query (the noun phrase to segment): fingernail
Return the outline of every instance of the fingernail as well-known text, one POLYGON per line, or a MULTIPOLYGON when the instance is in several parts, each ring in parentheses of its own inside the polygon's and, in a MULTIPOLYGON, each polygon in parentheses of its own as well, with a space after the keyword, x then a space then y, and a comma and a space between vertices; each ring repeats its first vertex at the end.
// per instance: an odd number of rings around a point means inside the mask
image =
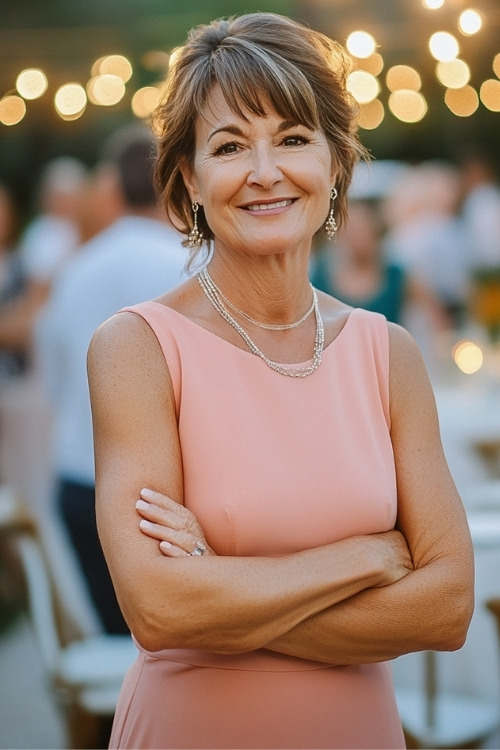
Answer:
POLYGON ((166 541, 161 541, 159 546, 167 549, 172 547, 173 546, 170 542, 166 541))
POLYGON ((152 499, 154 495, 154 492, 151 490, 147 488, 143 488, 140 492, 140 495, 145 498, 152 499))
POLYGON ((136 506, 135 506, 137 509, 146 510, 150 507, 150 504, 145 501, 141 499, 140 499, 136 502, 136 506))
POLYGON ((143 528, 151 528, 155 525, 154 524, 144 519, 141 519, 140 522, 140 527, 143 528))

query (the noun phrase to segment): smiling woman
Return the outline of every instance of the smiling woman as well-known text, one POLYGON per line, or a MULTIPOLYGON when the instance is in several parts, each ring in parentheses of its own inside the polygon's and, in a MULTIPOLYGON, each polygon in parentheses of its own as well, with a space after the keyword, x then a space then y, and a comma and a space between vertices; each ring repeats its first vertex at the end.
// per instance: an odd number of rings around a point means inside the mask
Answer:
POLYGON ((196 276, 160 298, 120 311, 96 331, 87 358, 95 434, 97 515, 101 539, 121 607, 141 652, 123 684, 110 746, 122 748, 404 748, 388 660, 410 651, 460 648, 472 613, 473 585, 471 546, 463 509, 444 460, 433 398, 420 354, 407 333, 378 314, 352 308, 311 287, 308 274, 312 238, 323 228, 330 239, 344 219, 347 191, 354 163, 363 152, 355 133, 356 110, 346 89, 343 51, 335 42, 283 16, 258 12, 196 28, 176 58, 159 112, 160 129, 156 181, 167 214, 185 236, 191 262, 205 262, 196 276))

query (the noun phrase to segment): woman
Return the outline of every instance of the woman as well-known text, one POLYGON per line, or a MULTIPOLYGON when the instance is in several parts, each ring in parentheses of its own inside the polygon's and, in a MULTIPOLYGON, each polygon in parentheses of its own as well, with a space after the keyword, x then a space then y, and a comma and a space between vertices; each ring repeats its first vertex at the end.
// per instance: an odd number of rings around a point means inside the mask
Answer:
POLYGON ((171 72, 162 109, 157 179, 168 215, 186 233, 193 256, 207 240, 212 250, 208 265, 195 277, 157 300, 118 313, 97 330, 89 351, 89 375, 95 427, 98 528, 121 606, 141 653, 124 681, 110 746, 124 748, 387 748, 404 746, 387 660, 416 649, 458 649, 464 641, 473 606, 471 546, 462 506, 443 458, 432 395, 417 349, 403 329, 387 324, 382 316, 351 308, 310 288, 307 266, 313 237, 324 225, 331 236, 343 217, 347 184, 358 152, 340 48, 328 39, 284 17, 259 12, 192 31, 171 72))

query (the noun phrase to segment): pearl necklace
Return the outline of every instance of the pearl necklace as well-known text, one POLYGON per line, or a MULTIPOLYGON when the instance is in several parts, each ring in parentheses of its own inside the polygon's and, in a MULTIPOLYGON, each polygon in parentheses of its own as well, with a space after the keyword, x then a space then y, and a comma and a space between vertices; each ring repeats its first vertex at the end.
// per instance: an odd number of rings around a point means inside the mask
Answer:
POLYGON ((311 305, 304 315, 298 321, 288 324, 268 324, 259 322, 254 319, 234 305, 222 292, 206 271, 209 281, 221 299, 235 312, 254 325, 264 329, 277 331, 293 329, 301 325, 309 316, 313 311, 315 307, 315 293, 311 284, 312 296, 313 296, 311 305))
POLYGON ((289 367, 273 361, 265 356, 246 332, 232 316, 222 302, 221 294, 211 278, 206 268, 196 275, 203 291, 213 306, 225 321, 234 328, 243 339, 252 353, 262 359, 266 365, 280 374, 288 377, 301 378, 306 377, 316 371, 321 363, 324 343, 324 329, 317 299, 316 292, 313 288, 313 305, 316 321, 316 331, 312 364, 307 367, 289 367))

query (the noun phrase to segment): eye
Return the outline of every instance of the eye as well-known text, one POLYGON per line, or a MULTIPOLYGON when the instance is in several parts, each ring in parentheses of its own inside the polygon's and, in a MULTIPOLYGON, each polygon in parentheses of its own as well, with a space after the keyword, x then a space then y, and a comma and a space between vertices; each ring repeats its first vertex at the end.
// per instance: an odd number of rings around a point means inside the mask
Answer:
POLYGON ((302 135, 297 134, 291 135, 285 137, 282 142, 284 146, 291 147, 304 145, 310 142, 310 139, 302 135))
POLYGON ((214 152, 214 156, 220 156, 237 153, 239 149, 239 145, 235 142, 227 142, 218 147, 214 152))

